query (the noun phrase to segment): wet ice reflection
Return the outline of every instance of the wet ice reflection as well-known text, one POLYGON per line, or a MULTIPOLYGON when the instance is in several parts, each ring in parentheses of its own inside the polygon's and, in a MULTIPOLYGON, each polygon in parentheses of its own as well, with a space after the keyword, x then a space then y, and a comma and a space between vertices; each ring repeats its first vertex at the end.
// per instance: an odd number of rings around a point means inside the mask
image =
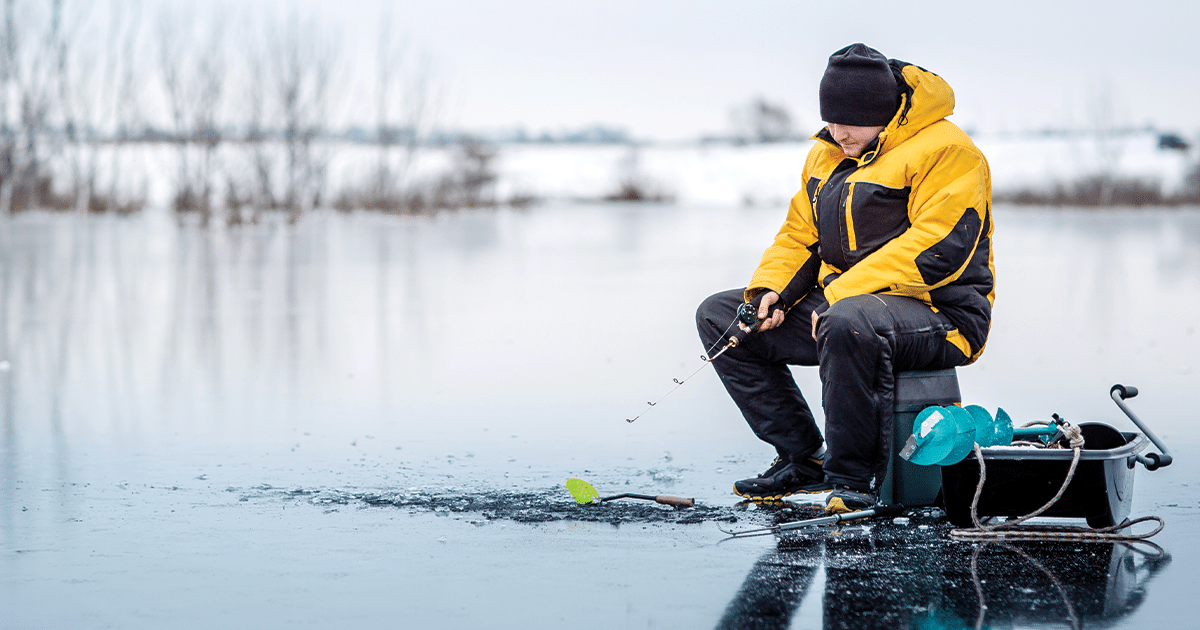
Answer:
POLYGON ((1143 605, 1147 587, 1172 558, 1154 545, 1060 543, 959 545, 947 543, 935 527, 923 532, 906 529, 873 531, 871 527, 848 527, 838 532, 791 537, 761 556, 715 626, 723 630, 750 628, 887 628, 1086 627, 1119 623, 1143 605))
MULTIPOLYGON (((403 426, 409 437, 500 424, 544 428, 553 417, 631 417, 700 363, 690 317, 696 303, 710 292, 742 283, 775 226, 778 213, 768 210, 586 206, 456 214, 432 218, 315 215, 293 227, 277 221, 235 230, 202 230, 149 216, 123 219, 28 215, 5 219, 0 228, 0 353, 5 422, 14 439, 65 443, 99 436, 116 442, 147 441, 172 431, 236 441, 276 434, 307 422, 364 429, 403 426)), ((1110 415, 1100 391, 1118 380, 1142 387, 1153 416, 1178 404, 1178 392, 1195 381, 1200 340, 1194 308, 1200 301, 1200 215, 1188 211, 1079 213, 1001 210, 997 220, 998 295, 993 334, 983 360, 959 372, 967 401, 1043 418, 1049 411, 1110 415)), ((709 421, 688 416, 716 401, 725 426, 730 409, 703 374, 655 411, 657 424, 709 421)), ((802 369, 803 386, 814 382, 802 369)))

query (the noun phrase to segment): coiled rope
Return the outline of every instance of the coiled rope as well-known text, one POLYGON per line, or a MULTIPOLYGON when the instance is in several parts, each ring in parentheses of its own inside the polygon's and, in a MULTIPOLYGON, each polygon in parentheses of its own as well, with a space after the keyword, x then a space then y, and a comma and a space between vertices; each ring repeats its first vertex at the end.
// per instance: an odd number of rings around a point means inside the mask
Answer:
POLYGON ((1061 428, 1073 451, 1073 457, 1064 481, 1056 495, 1040 508, 1020 518, 984 525, 978 517, 978 505, 986 480, 986 466, 981 447, 977 443, 973 449, 981 471, 970 509, 973 528, 957 528, 950 531, 951 539, 963 541, 985 541, 1061 540, 1095 542, 1145 542, 1164 528, 1165 522, 1158 516, 1141 517, 1118 525, 1094 529, 1086 527, 1062 525, 1021 525, 1026 521, 1039 516, 1055 504, 1063 495, 1074 477, 1084 447, 1084 439, 1078 427, 1064 423, 1061 428), (1154 530, 1143 534, 1120 533, 1136 524, 1153 520, 1159 524, 1154 530))

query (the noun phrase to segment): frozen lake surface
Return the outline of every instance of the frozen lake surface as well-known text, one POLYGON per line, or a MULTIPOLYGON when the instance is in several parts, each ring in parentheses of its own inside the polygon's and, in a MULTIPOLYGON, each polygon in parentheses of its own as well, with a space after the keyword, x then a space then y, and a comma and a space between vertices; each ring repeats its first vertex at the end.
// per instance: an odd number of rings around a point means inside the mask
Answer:
MULTIPOLYGON (((129 218, 86 218, 32 213, 0 220, 0 626, 17 628, 300 627, 974 627, 982 609, 985 627, 1187 627, 1195 614, 1187 603, 1200 585, 1200 501, 1195 398, 1200 376, 1200 209, 1085 211, 996 208, 997 305, 989 348, 978 364, 959 370, 964 402, 1005 409, 1019 421, 1061 416, 1133 429, 1106 395, 1113 382, 1140 387, 1131 405, 1175 451, 1174 466, 1137 475, 1133 515, 1163 516, 1162 560, 1121 545, 1055 544, 981 547, 948 542, 941 522, 846 528, 830 535, 722 541, 717 527, 750 527, 805 516, 804 508, 755 509, 737 505, 730 484, 767 467, 770 450, 752 436, 711 371, 704 371, 632 425, 624 422, 701 364, 692 315, 698 302, 714 291, 743 285, 782 219, 781 210, 714 205, 553 205, 529 209, 449 213, 429 218, 316 214, 291 227, 278 221, 229 231, 182 226, 155 213, 129 218), (696 497, 692 511, 626 501, 579 508, 562 487, 568 477, 583 477, 605 494, 635 492, 696 497)), ((815 370, 797 369, 798 381, 811 400, 819 393, 815 370)))

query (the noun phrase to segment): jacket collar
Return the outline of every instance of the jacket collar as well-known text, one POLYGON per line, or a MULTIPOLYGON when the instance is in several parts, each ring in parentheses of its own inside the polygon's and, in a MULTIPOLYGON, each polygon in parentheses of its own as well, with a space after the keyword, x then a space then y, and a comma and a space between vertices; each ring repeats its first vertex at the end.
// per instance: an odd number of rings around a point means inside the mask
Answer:
MULTIPOLYGON (((934 73, 906 62, 891 60, 890 64, 901 85, 900 105, 896 114, 876 140, 865 149, 862 156, 856 159, 861 167, 870 163, 880 155, 897 146, 920 131, 952 114, 955 103, 953 91, 946 81, 934 73)), ((812 139, 824 142, 831 157, 841 159, 847 158, 826 127, 816 133, 812 139)))

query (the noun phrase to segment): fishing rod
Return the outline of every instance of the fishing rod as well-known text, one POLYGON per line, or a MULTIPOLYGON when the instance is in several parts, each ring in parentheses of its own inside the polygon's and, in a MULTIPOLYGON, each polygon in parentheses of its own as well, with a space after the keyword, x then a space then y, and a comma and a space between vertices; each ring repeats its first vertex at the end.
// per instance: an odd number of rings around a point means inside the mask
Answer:
MULTIPOLYGON (((724 346, 718 352, 706 360, 710 362, 718 357, 730 348, 736 347, 752 332, 757 330, 763 320, 758 317, 758 307, 757 301, 740 304, 738 308, 735 319, 724 333, 729 335, 724 346)), ((776 311, 784 309, 776 308, 772 310, 771 316, 776 311)))
MULTIPOLYGON (((740 305, 733 320, 720 337, 700 358, 703 364, 683 379, 673 378, 675 385, 656 401, 647 402, 648 408, 632 418, 626 418, 627 423, 633 423, 652 408, 701 371, 710 363, 730 349, 736 347, 752 332, 756 331, 765 319, 761 319, 757 316, 761 296, 750 302, 746 302, 740 305), (722 341, 726 342, 714 355, 713 352, 722 341)), ((776 311, 784 311, 783 307, 772 305, 767 319, 773 316, 776 311)))

